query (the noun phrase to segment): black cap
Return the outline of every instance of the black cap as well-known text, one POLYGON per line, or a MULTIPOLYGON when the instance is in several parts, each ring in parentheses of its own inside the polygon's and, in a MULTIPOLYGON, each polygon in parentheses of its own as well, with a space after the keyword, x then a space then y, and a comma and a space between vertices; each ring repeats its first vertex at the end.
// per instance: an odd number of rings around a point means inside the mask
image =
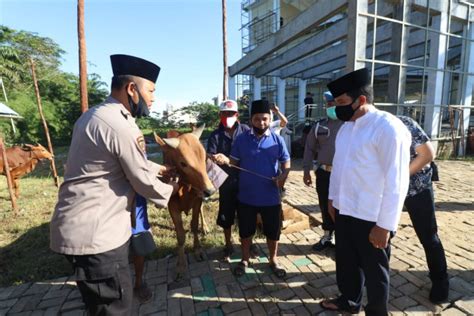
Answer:
POLYGON ((160 67, 155 64, 143 59, 136 57, 127 55, 119 54, 110 56, 112 66, 113 74, 114 76, 127 75, 131 75, 143 78, 156 83, 160 71, 160 67))
POLYGON ((370 84, 370 76, 368 68, 364 68, 352 72, 345 75, 329 83, 327 86, 334 98, 335 98, 345 93, 365 86, 370 84))
POLYGON ((251 103, 251 116, 258 113, 270 113, 270 103, 266 100, 256 100, 251 103))

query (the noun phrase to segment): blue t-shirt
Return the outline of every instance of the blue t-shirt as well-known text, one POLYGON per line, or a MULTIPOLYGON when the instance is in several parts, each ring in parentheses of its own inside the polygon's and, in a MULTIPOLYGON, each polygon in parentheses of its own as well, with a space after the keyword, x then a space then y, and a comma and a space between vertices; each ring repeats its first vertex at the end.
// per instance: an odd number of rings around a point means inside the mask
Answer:
MULTIPOLYGON (((135 228, 132 227, 132 235, 134 235, 150 229, 150 226, 148 221, 147 210, 147 201, 144 197, 137 193, 136 192, 135 203, 135 228)), ((147 157, 145 153, 145 158, 147 157)))
POLYGON ((147 200, 143 197, 137 193, 135 202, 136 204, 135 208, 136 224, 134 229, 132 226, 132 234, 134 235, 144 231, 150 230, 150 226, 148 221, 147 210, 147 200))
MULTIPOLYGON (((230 157, 238 161, 240 167, 270 178, 278 176, 279 170, 279 164, 291 160, 287 148, 282 137, 268 130, 259 140, 253 132, 253 128, 239 135, 235 140, 232 148, 230 157)), ((243 203, 254 206, 271 206, 281 204, 279 190, 274 181, 262 178, 244 171, 240 171, 239 176, 239 187, 238 200, 243 203)))

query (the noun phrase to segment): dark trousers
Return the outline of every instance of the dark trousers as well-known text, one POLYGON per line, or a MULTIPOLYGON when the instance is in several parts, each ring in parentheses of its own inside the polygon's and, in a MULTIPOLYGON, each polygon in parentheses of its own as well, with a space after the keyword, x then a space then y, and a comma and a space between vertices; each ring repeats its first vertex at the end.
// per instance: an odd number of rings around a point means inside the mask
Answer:
POLYGON ((316 191, 318 196, 319 204, 321 211, 323 223, 322 224, 322 229, 329 231, 334 231, 335 227, 333 222, 329 214, 328 209, 328 197, 329 191, 330 177, 331 173, 319 168, 315 171, 316 177, 316 191))
POLYGON ((305 109, 305 118, 311 118, 312 116, 312 108, 306 104, 305 103, 306 108, 305 109))
POLYGON ((390 243, 386 249, 377 249, 369 242, 368 237, 371 230, 375 225, 375 223, 354 218, 349 216, 341 215, 337 211, 336 224, 336 271, 337 283, 343 299, 354 302, 360 308, 364 283, 367 289, 368 304, 364 307, 366 315, 388 315, 389 284, 389 267, 390 243))
POLYGON ((407 209, 416 233, 424 249, 430 274, 431 280, 443 280, 447 278, 447 266, 445 254, 443 246, 437 234, 437 224, 435 214, 435 209, 432 185, 429 188, 411 197, 407 197, 405 201, 405 205, 407 209))
POLYGON ((127 316, 132 314, 132 306, 133 292, 132 281, 128 262, 129 246, 129 241, 117 248, 104 253, 92 255, 83 255, 79 256, 71 255, 66 255, 67 260, 73 265, 77 285, 87 309, 89 315, 114 315, 127 316))

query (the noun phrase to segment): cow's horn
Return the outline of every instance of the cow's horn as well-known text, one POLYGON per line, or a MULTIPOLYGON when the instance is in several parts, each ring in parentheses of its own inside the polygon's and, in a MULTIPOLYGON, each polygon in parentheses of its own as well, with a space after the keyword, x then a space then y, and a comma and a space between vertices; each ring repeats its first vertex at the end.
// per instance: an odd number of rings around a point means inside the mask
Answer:
POLYGON ((205 127, 205 124, 202 125, 194 130, 192 133, 193 134, 199 139, 200 138, 205 127))
POLYGON ((176 149, 179 145, 180 142, 179 138, 163 138, 163 141, 169 146, 176 149))

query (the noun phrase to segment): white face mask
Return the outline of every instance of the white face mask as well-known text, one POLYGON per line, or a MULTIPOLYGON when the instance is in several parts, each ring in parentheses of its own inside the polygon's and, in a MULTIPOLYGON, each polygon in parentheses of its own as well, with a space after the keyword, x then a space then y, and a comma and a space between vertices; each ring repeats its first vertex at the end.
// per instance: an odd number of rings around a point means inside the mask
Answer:
POLYGON ((233 116, 232 117, 228 117, 226 118, 226 122, 225 126, 226 128, 230 128, 233 127, 237 120, 237 117, 233 116))

